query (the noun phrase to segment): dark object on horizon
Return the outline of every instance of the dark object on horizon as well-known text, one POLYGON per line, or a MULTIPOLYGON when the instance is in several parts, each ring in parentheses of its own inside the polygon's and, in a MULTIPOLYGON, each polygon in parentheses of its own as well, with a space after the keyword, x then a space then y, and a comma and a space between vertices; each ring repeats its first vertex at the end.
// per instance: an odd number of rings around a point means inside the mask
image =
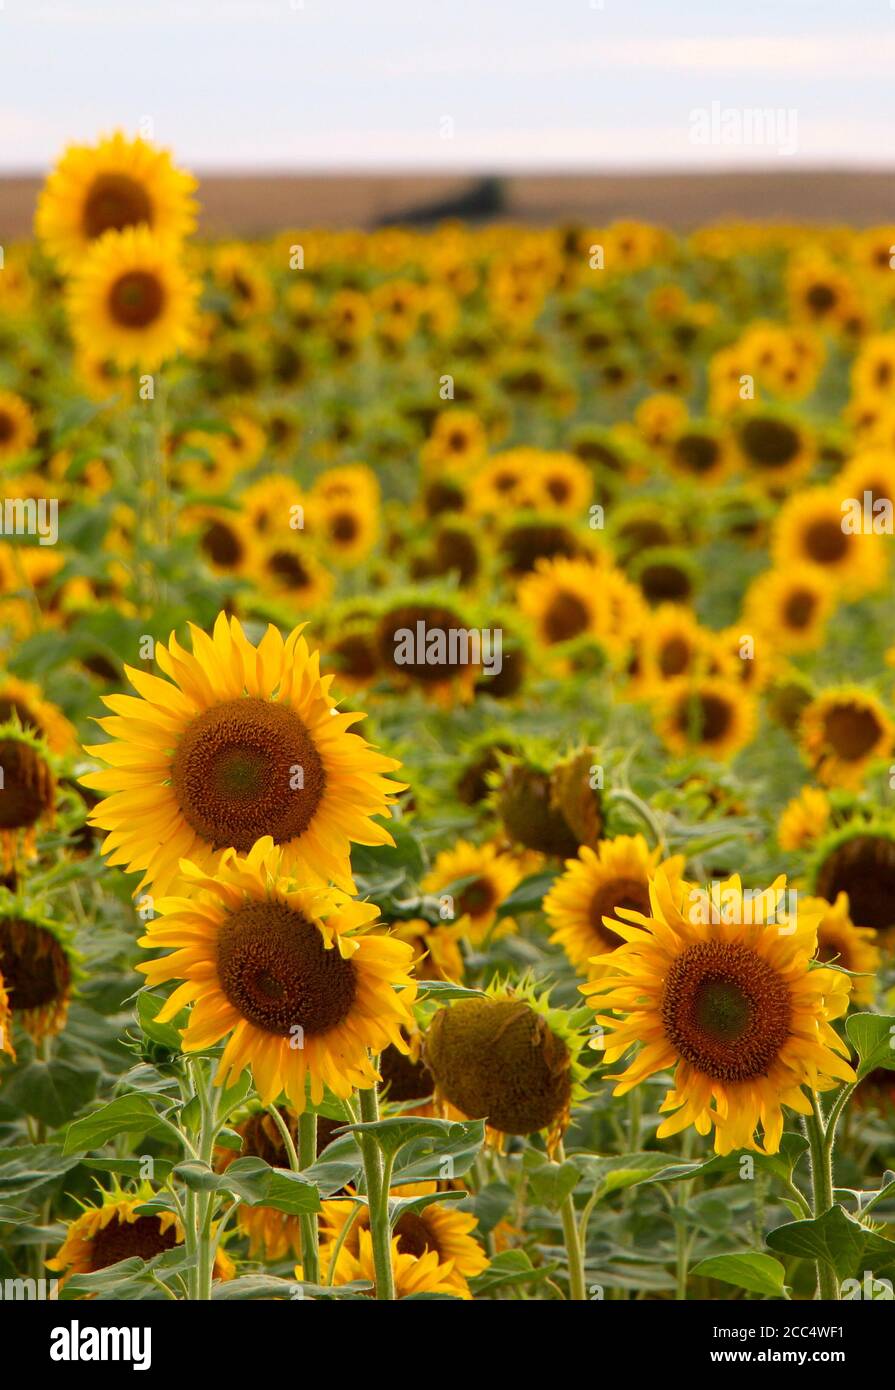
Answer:
POLYGON ((377 220, 376 226, 403 224, 425 224, 455 218, 474 221, 499 215, 507 209, 504 183, 499 177, 487 176, 475 182, 466 191, 445 199, 410 208, 377 220))

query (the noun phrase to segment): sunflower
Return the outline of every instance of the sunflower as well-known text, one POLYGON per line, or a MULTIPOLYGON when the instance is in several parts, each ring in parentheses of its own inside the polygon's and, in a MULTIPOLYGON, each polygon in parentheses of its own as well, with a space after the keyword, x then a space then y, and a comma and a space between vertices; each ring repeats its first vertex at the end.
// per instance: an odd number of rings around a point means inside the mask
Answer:
POLYGON ((23 837, 25 857, 36 858, 37 826, 42 823, 53 824, 55 818, 56 780, 47 745, 35 734, 23 727, 15 710, 11 717, 0 725, 0 766, 3 770, 3 786, 0 798, 0 845, 5 872, 12 868, 23 837))
POLYGON ((823 569, 847 595, 854 596, 877 588, 884 574, 879 537, 844 529, 845 519, 838 487, 819 486, 806 489, 790 498, 780 510, 774 526, 772 553, 775 562, 782 570, 796 563, 807 563, 823 569))
POLYGON ((267 540, 288 532, 303 529, 302 493, 294 480, 279 473, 264 475, 245 488, 240 497, 240 504, 252 529, 262 538, 267 540))
POLYGON ((754 702, 735 681, 722 677, 706 677, 692 680, 685 677, 668 684, 667 693, 661 707, 658 724, 660 735, 671 750, 681 754, 695 752, 721 760, 729 758, 750 742, 753 735, 755 716, 754 702))
MULTIPOLYGON (((393 1236, 399 1255, 411 1255, 418 1260, 433 1252, 442 1265, 450 1265, 450 1272, 443 1276, 460 1297, 469 1297, 468 1281, 487 1269, 488 1258, 472 1234, 478 1224, 474 1216, 457 1210, 451 1203, 433 1202, 421 1208, 405 1209, 394 1225, 393 1236)), ((328 1269, 338 1241, 348 1227, 335 1261, 333 1283, 348 1282, 345 1255, 357 1261, 362 1233, 369 1232, 369 1208, 364 1206, 357 1212, 357 1202, 349 1199, 323 1201, 321 1217, 321 1262, 324 1272, 328 1269)), ((435 1182, 393 1188, 393 1196, 400 1198, 426 1195, 436 1190, 435 1182)))
POLYGON ((814 440, 804 424, 794 417, 763 411, 749 414, 736 425, 736 444, 744 465, 751 478, 766 486, 789 485, 809 472, 814 462, 815 450, 814 440))
POLYGON ((521 612, 531 619, 542 642, 549 646, 587 635, 597 637, 605 635, 610 626, 610 612, 601 580, 605 577, 599 568, 587 561, 560 558, 555 560, 537 560, 534 572, 523 579, 518 587, 518 602, 521 612))
POLYGON ((550 1006, 545 995, 538 995, 529 980, 523 980, 515 987, 493 983, 486 997, 464 999, 436 1011, 424 1039, 424 1059, 436 1082, 436 1099, 450 1116, 486 1119, 491 1138, 500 1145, 505 1135, 527 1135, 544 1132, 551 1154, 568 1126, 572 1106, 583 1098, 586 1071, 579 1058, 584 1044, 574 1016, 550 1006))
POLYGON ((181 524, 187 532, 197 537, 199 553, 213 572, 220 575, 247 576, 254 573, 256 568, 256 549, 253 536, 240 513, 227 508, 204 505, 195 505, 184 509, 180 517, 181 524))
MULTIPOLYGON (((63 1274, 63 1283, 73 1275, 91 1274, 133 1257, 147 1262, 184 1242, 184 1231, 180 1218, 171 1210, 162 1210, 145 1213, 141 1210, 155 1195, 149 1184, 143 1184, 137 1192, 129 1194, 117 1186, 110 1191, 102 1190, 100 1206, 86 1206, 82 1214, 68 1225, 65 1240, 54 1257, 46 1262, 47 1269, 63 1274)), ((214 1265, 214 1278, 227 1281, 235 1276, 235 1266, 223 1249, 218 1248, 214 1265)))
POLYGON ((456 408, 439 414, 435 420, 430 436, 422 450, 421 461, 425 472, 438 473, 446 470, 461 476, 473 470, 483 458, 487 450, 487 431, 482 421, 474 411, 456 408))
POLYGON ((870 448, 861 451, 852 458, 834 481, 843 498, 855 498, 863 502, 865 492, 871 494, 872 504, 884 499, 895 506, 895 453, 892 449, 870 448))
POLYGON ((229 311, 233 318, 242 320, 270 312, 273 306, 274 299, 268 275, 252 250, 239 244, 222 246, 216 249, 212 257, 211 269, 213 281, 229 295, 229 311))
POLYGON ((390 603, 378 618, 375 629, 376 652, 380 669, 398 689, 416 686, 427 698, 448 707, 455 701, 467 702, 474 697, 476 680, 482 675, 481 650, 458 635, 473 630, 469 622, 437 594, 431 597, 413 591, 404 594, 392 592, 390 603))
POLYGON ((349 464, 328 469, 317 478, 312 489, 312 497, 322 503, 348 501, 377 508, 380 500, 380 489, 376 473, 365 464, 349 464))
POLYGON ((595 851, 586 846, 580 848, 577 858, 566 860, 565 871, 554 883, 543 902, 543 910, 552 929, 551 941, 561 945, 572 965, 579 973, 591 975, 596 971, 588 965, 595 955, 612 949, 623 942, 612 924, 619 921, 616 910, 627 907, 646 913, 649 909, 649 881, 657 867, 661 867, 673 885, 681 878, 685 863, 683 855, 663 860, 661 847, 650 851, 644 837, 640 834, 633 836, 620 835, 600 842, 595 851))
POLYGON ((800 652, 813 650, 822 644, 826 624, 835 606, 835 591, 833 582, 819 566, 803 563, 796 563, 767 571, 751 583, 744 599, 744 620, 753 629, 764 635, 777 648, 785 652, 800 652))
POLYGON ((806 785, 784 808, 778 822, 777 837, 780 848, 787 851, 796 851, 815 842, 824 834, 831 817, 831 806, 826 791, 806 785))
MULTIPOLYGON (((414 1295, 441 1294, 456 1297, 472 1297, 461 1292, 453 1276, 452 1262, 442 1262, 436 1251, 431 1250, 420 1256, 400 1250, 398 1237, 391 1240, 391 1259, 396 1299, 401 1299, 414 1295)), ((373 1285, 373 1293, 369 1296, 375 1296, 375 1266, 371 1232, 363 1229, 358 1236, 358 1253, 354 1255, 342 1248, 331 1271, 333 1285, 365 1280, 373 1285)), ((325 1247, 321 1249, 321 1260, 331 1257, 332 1251, 325 1247)), ((300 1280, 304 1277, 299 1265, 295 1271, 296 1278, 300 1280)))
POLYGON ((730 440, 722 428, 709 422, 686 421, 672 437, 667 448, 667 458, 672 471, 681 477, 694 480, 702 484, 716 482, 725 476, 733 467, 734 455, 730 440))
POLYGON ((808 875, 811 891, 829 902, 834 902, 843 891, 848 897, 851 919, 858 926, 872 928, 888 941, 895 923, 895 827, 883 819, 867 821, 859 819, 847 823, 824 838, 817 846, 808 875))
POLYGON ((825 690, 803 710, 800 723, 800 740, 803 753, 821 782, 828 786, 840 786, 853 789, 860 786, 869 766, 875 759, 887 756, 892 750, 895 727, 878 698, 854 685, 825 690))
POLYGON ((83 785, 111 794, 91 812, 91 823, 109 832, 104 844, 111 863, 145 871, 140 888, 154 883, 157 892, 167 891, 184 856, 211 870, 229 846, 244 854, 261 836, 270 835, 283 848, 285 872, 351 889, 350 842, 374 845, 393 844, 392 836, 371 817, 384 814, 403 785, 386 779, 400 764, 374 751, 361 736, 348 731, 361 715, 336 711, 328 693, 332 677, 320 677, 318 654, 312 655, 298 627, 285 640, 272 625, 255 649, 237 621, 221 613, 215 623, 213 638, 191 624, 193 655, 184 652, 173 634, 168 645, 156 644, 156 660, 171 681, 126 666, 126 674, 141 698, 119 695, 103 697, 115 716, 98 721, 113 741, 86 750, 110 767, 84 777, 83 785))
POLYGON ((552 509, 580 516, 585 515, 593 493, 593 481, 590 469, 572 454, 550 451, 542 454, 535 478, 535 483, 543 498, 542 506, 546 510, 552 509))
POLYGON ((73 988, 80 974, 78 959, 66 929, 50 918, 42 916, 9 897, 0 910, 0 977, 4 984, 13 1018, 35 1042, 59 1033, 65 1028, 73 988))
POLYGON ((252 576, 260 590, 301 610, 315 609, 325 604, 334 587, 334 578, 311 551, 299 533, 287 532, 279 539, 272 540, 261 548, 252 576))
POLYGON ((79 346, 102 354, 121 367, 139 366, 143 371, 152 371, 177 352, 190 346, 198 287, 182 267, 169 243, 159 240, 148 228, 141 226, 105 235, 77 266, 68 288, 68 314, 73 333, 79 346))
POLYGON ((849 976, 828 968, 809 969, 817 947, 817 928, 822 909, 799 909, 782 928, 779 906, 786 887, 782 877, 760 895, 744 894, 738 875, 718 885, 713 894, 688 892, 687 884, 672 885, 660 868, 650 884, 650 913, 622 909, 618 931, 627 943, 599 960, 609 973, 581 986, 605 1034, 591 1045, 603 1048, 606 1063, 617 1062, 636 1043, 643 1047, 624 1072, 616 1075, 615 1095, 625 1094, 653 1074, 674 1068, 674 1084, 660 1108, 667 1116, 656 1133, 663 1139, 693 1124, 701 1135, 715 1127, 715 1150, 721 1155, 743 1147, 771 1154, 779 1149, 785 1105, 804 1115, 811 1109, 802 1087, 825 1090, 842 1081, 855 1081, 846 1046, 829 1024, 848 1008, 849 976))
POLYGON ((376 906, 355 901, 339 889, 296 887, 288 872, 288 856, 269 836, 259 839, 245 858, 228 849, 211 875, 183 860, 181 889, 190 895, 162 899, 140 945, 175 948, 169 955, 138 966, 152 987, 170 979, 182 980, 158 1015, 160 1023, 173 1019, 188 1002, 194 1005, 182 1034, 185 1052, 203 1050, 228 1037, 215 1079, 219 1085, 231 1085, 249 1067, 262 1104, 269 1105, 283 1092, 298 1115, 306 1109, 306 1080, 315 1106, 323 1102, 324 1086, 345 1099, 354 1087, 369 1088, 379 1079, 367 1051, 380 1052, 388 1043, 406 1051, 400 1025, 412 1023, 412 950, 404 943, 369 930, 379 917, 376 906))
MULTIPOLYGON (((521 880, 522 874, 514 855, 499 850, 493 843, 477 846, 460 839, 453 849, 444 851, 438 855, 432 868, 422 881, 423 891, 441 896, 454 884, 462 884, 455 898, 451 897, 451 921, 458 933, 467 937, 474 944, 479 945, 487 939, 495 925, 499 908, 521 880)), ((506 918, 502 924, 505 929, 508 924, 506 918)))
POLYGON ((378 507, 367 498, 335 497, 322 502, 315 500, 312 504, 309 515, 309 527, 314 537, 319 539, 326 558, 342 568, 354 568, 366 558, 376 543, 379 531, 378 507))
POLYGON ((670 392, 661 392, 644 398, 634 411, 634 421, 646 444, 651 448, 662 447, 682 431, 686 424, 688 417, 687 405, 679 396, 670 392))
POLYGON ((803 899, 801 904, 813 909, 819 905, 824 910, 817 929, 817 960, 826 963, 833 963, 857 977, 852 979, 851 1003, 859 1007, 872 1008, 875 1002, 876 988, 876 976, 881 960, 881 953, 874 943, 877 935, 875 929, 855 926, 850 917, 848 895, 841 891, 832 905, 821 899, 803 899))
POLYGON ((37 433, 35 424, 30 407, 21 397, 7 390, 0 390, 0 464, 6 464, 19 458, 29 450, 33 444, 37 433))
POLYGON ((665 603, 687 604, 692 600, 699 582, 698 567, 690 552, 682 547, 674 546, 665 547, 655 546, 642 551, 629 568, 630 576, 640 587, 647 602, 655 606, 665 603))
POLYGON ((702 666, 706 651, 707 634, 700 626, 691 610, 684 605, 663 603, 653 610, 649 621, 637 637, 637 660, 634 683, 636 691, 648 695, 656 688, 693 673, 702 666))
POLYGON ((197 186, 192 176, 174 166, 168 151, 157 149, 139 137, 129 141, 120 131, 92 146, 70 146, 49 176, 39 199, 34 227, 47 252, 69 270, 74 272, 92 244, 106 233, 139 227, 150 229, 161 240, 176 244, 194 230, 196 207, 192 194, 197 186))
POLYGON ((23 727, 45 740, 47 745, 54 753, 63 754, 71 749, 75 740, 75 730, 58 707, 45 699, 41 690, 36 684, 23 681, 6 672, 0 672, 0 722, 4 722, 16 715, 23 727))
POLYGON ((470 507, 476 515, 500 515, 508 510, 517 510, 533 502, 533 490, 531 484, 531 476, 539 456, 538 450, 519 448, 495 455, 477 466, 470 485, 470 507))

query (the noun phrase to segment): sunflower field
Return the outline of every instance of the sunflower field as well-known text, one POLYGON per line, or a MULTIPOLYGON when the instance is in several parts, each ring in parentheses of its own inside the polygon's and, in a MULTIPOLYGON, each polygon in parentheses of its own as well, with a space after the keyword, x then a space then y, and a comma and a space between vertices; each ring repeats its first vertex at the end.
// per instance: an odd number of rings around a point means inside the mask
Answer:
POLYGON ((39 195, 32 242, 5 247, 0 274, 0 1280, 69 1300, 789 1301, 891 1299, 895 1269, 895 751, 892 559, 895 486, 895 228, 716 225, 685 236, 626 220, 602 227, 443 224, 348 232, 296 227, 260 242, 200 238, 197 182, 151 143, 119 134, 64 152, 39 195))

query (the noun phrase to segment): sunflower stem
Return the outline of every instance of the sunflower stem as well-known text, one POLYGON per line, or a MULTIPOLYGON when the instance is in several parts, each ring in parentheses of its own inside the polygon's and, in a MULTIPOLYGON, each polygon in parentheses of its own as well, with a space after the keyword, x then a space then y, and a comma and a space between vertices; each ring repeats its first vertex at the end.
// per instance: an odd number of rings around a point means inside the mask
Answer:
MULTIPOLYGON (((391 1231, 388 1206, 389 1187, 381 1150, 374 1135, 361 1131, 359 1136, 363 1153, 374 1263, 376 1298, 380 1301, 395 1301, 394 1276, 391 1257, 391 1231)), ((374 1124, 379 1118, 378 1092, 375 1084, 358 1092, 361 1122, 374 1124)))
MULTIPOLYGON (((319 1283, 320 1268, 319 1261, 319 1235, 317 1214, 314 1212, 300 1216, 303 1274, 306 1281, 313 1284, 319 1283)), ((317 1114, 312 1111, 307 1111, 299 1117, 299 1150, 300 1172, 310 1168, 316 1160, 317 1138, 317 1114)))
POLYGON ((655 847, 664 848, 665 838, 663 831, 651 808, 632 790, 625 788, 614 788, 608 795, 610 799, 623 802, 631 807, 644 823, 652 834, 655 847))
MULTIPOLYGON (((197 1288, 196 1298, 201 1301, 210 1301, 211 1295, 216 1243, 213 1236, 213 1218, 215 1206, 215 1192, 199 1193, 198 1208, 197 1288)), ((215 1141, 219 1130, 218 1113, 219 1090, 215 1085, 208 1086, 208 1078, 203 1060, 199 1058, 196 1063, 197 1087, 201 1110, 201 1127, 199 1141, 200 1160, 211 1167, 213 1158, 215 1141)))
MULTIPOLYGON (((586 1301, 587 1297, 583 1249, 579 1227, 577 1221, 573 1193, 569 1193, 562 1202, 561 1215, 568 1266, 569 1288, 569 1300, 574 1301, 586 1301)), ((565 1160, 564 1148, 561 1141, 557 1147, 556 1159, 561 1165, 565 1160)))
MULTIPOLYGON (((833 1206, 832 1145, 832 1127, 828 1130, 818 1096, 813 1092, 809 1092, 813 1114, 804 1117, 805 1130, 809 1143, 813 1199, 813 1214, 815 1221, 833 1206)), ((818 1260, 816 1264, 818 1280, 818 1297, 825 1301, 838 1301, 840 1296, 838 1279, 835 1270, 824 1260, 818 1260)))

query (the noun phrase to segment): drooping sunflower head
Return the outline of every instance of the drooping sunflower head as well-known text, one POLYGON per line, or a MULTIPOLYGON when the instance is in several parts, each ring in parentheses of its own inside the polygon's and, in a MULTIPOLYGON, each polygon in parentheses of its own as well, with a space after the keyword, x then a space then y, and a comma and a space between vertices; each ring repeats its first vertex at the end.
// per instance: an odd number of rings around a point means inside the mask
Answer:
POLYGON ((650 912, 621 909, 623 945, 601 960, 609 967, 604 975, 580 987, 591 1003, 602 1032, 593 1042, 609 1064, 618 1061, 636 1043, 642 1048, 623 1072, 615 1075, 615 1095, 623 1094, 657 1072, 674 1069, 674 1083, 660 1109, 667 1117, 657 1130, 660 1139, 692 1125, 703 1135, 715 1127, 715 1149, 722 1154, 741 1147, 776 1153, 783 1127, 783 1105, 809 1114, 809 1102, 801 1087, 824 1089, 855 1077, 846 1059, 849 1050, 829 1023, 847 1009, 850 981, 846 974, 828 967, 812 968, 822 908, 807 906, 793 896, 782 876, 765 890, 744 890, 738 875, 706 890, 670 881, 660 869, 650 883, 650 912))
POLYGON ((884 819, 868 821, 857 817, 826 836, 817 846, 808 874, 811 891, 829 903, 834 903, 842 893, 847 895, 851 919, 857 926, 875 929, 884 940, 891 940, 891 929, 895 927, 895 825, 884 819))
MULTIPOLYGON (((506 836, 513 844, 542 853, 566 858, 575 855, 581 840, 560 804, 558 787, 553 781, 553 768, 547 759, 514 756, 502 757, 499 774, 494 778, 493 799, 495 808, 502 821, 506 836)), ((594 816, 601 815, 597 805, 594 816)))
POLYGON ((271 625, 257 647, 251 645, 238 621, 221 613, 211 636, 192 626, 193 654, 181 649, 173 633, 168 646, 156 645, 156 660, 169 680, 126 667, 128 676, 141 698, 111 695, 103 699, 115 716, 97 721, 113 741, 86 750, 110 766, 83 779, 85 786, 111 794, 91 812, 91 823, 109 832, 104 847, 114 863, 145 871, 143 882, 164 893, 176 876, 179 859, 185 857, 211 869, 229 847, 245 854, 262 836, 270 836, 284 851, 284 873, 298 873, 307 883, 332 882, 351 888, 350 843, 391 844, 391 835, 372 817, 385 814, 401 785, 386 778, 399 764, 375 752, 360 736, 348 731, 361 715, 338 712, 328 694, 332 676, 320 677, 318 653, 311 654, 299 627, 286 639, 271 625))
POLYGON ((895 726, 879 699, 870 692, 851 686, 825 690, 803 710, 800 722, 801 747, 805 757, 818 777, 826 786, 859 787, 871 763, 878 758, 887 756, 892 752, 895 726))
POLYGON ((123 231, 106 233, 78 264, 68 287, 68 312, 72 331, 79 346, 101 352, 120 367, 138 366, 150 372, 168 358, 191 346, 198 286, 183 267, 174 248, 143 225, 123 231))
MULTIPOLYGON (((615 926, 622 920, 617 914, 620 908, 649 912, 649 881, 661 862, 661 849, 650 851, 642 835, 631 836, 621 835, 600 842, 594 850, 583 844, 576 859, 567 860, 565 870, 544 899, 544 912, 553 931, 551 940, 562 945, 573 967, 589 976, 599 973, 606 967, 593 965, 593 958, 623 944, 615 926)), ((684 867, 684 856, 673 856, 660 864, 673 884, 680 880, 684 867)))
POLYGON ((0 910, 0 976, 4 984, 12 1019, 36 1042, 61 1032, 65 1026, 71 999, 81 973, 79 959, 69 932, 63 924, 41 914, 32 907, 4 892, 0 910))
POLYGON ((48 746, 38 736, 22 726, 18 711, 14 709, 10 718, 0 725, 0 766, 3 770, 3 787, 0 796, 0 846, 6 871, 12 868, 22 841, 26 857, 33 857, 35 853, 38 825, 54 823, 56 801, 56 779, 48 746))
POLYGON ((574 1017, 561 1010, 550 1008, 545 995, 539 996, 525 979, 515 988, 493 984, 487 997, 461 1000, 435 1012, 424 1039, 424 1059, 436 1081, 436 1096, 450 1113, 470 1118, 484 1118, 497 1136, 546 1133, 551 1149, 567 1128, 573 1103, 582 1098, 585 1070, 580 1060, 582 1041, 574 1017))
POLYGON ((414 994, 411 947, 391 936, 370 931, 379 914, 374 906, 354 901, 339 889, 299 887, 284 874, 286 855, 268 836, 259 840, 245 859, 227 850, 212 875, 183 860, 181 889, 188 895, 163 899, 140 944, 149 947, 175 947, 172 954, 138 966, 152 985, 175 978, 182 981, 158 1015, 161 1023, 174 1017, 188 1002, 194 1005, 183 1033, 185 1051, 200 1050, 227 1038, 216 1079, 219 1084, 231 1084, 250 1066, 262 1104, 270 1105, 284 1092, 296 1114, 305 1111, 307 1086, 315 1106, 322 1102, 325 1084, 339 1097, 374 1084, 377 1074, 368 1056, 393 1043, 400 1051, 408 1048, 400 1029, 412 1021, 410 1009, 414 994))

